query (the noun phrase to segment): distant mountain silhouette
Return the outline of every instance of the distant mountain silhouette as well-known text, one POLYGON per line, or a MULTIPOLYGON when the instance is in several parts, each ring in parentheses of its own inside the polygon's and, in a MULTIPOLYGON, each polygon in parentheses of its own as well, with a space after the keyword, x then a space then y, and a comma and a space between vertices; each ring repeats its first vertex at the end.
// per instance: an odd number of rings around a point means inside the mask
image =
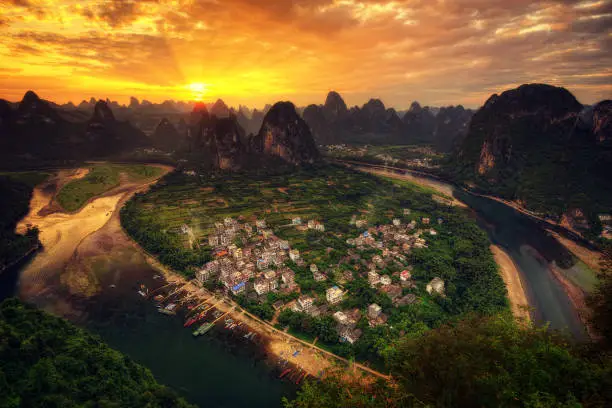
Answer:
POLYGON ((102 101, 97 102, 93 110, 91 118, 87 120, 87 114, 73 108, 67 109, 52 106, 52 104, 39 98, 34 92, 28 91, 15 109, 6 101, 0 101, 0 156, 14 160, 20 158, 25 162, 35 160, 78 160, 102 157, 149 144, 148 138, 139 130, 127 122, 117 121, 107 103, 102 101))
POLYGON ((428 143, 443 151, 449 150, 456 139, 465 133, 473 111, 465 110, 462 106, 442 108, 438 111, 427 107, 423 108, 415 101, 409 111, 401 116, 393 108, 386 108, 383 102, 378 99, 371 99, 360 108, 355 106, 349 109, 340 95, 333 91, 328 94, 324 105, 310 105, 303 111, 303 117, 311 128, 317 142, 321 144, 348 143, 395 144, 428 143))

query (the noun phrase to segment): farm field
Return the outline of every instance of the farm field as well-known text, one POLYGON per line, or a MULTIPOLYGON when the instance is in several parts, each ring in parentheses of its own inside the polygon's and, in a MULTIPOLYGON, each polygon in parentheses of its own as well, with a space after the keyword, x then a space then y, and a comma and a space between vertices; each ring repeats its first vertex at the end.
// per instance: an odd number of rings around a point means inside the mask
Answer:
POLYGON ((162 170, 154 166, 142 165, 98 164, 89 169, 89 173, 83 178, 69 182, 57 193, 57 201, 65 211, 75 211, 81 208, 89 200, 94 197, 104 193, 119 185, 122 177, 126 177, 128 181, 139 181, 159 176, 162 170))
MULTIPOLYGON (((229 268, 241 275, 241 263, 257 263, 258 271, 244 282, 246 290, 236 294, 237 302, 268 321, 276 314, 279 325, 308 338, 318 338, 319 343, 340 355, 377 362, 397 339, 410 333, 417 335, 461 315, 477 312, 488 314, 508 310, 505 286, 490 251, 487 237, 465 210, 435 201, 432 197, 441 193, 406 182, 396 182, 335 165, 321 165, 278 174, 211 174, 189 175, 178 172, 170 173, 146 193, 137 195, 122 208, 121 221, 128 233, 148 251, 156 255, 161 262, 191 278, 213 260, 217 262, 227 258, 229 268), (283 286, 265 293, 253 289, 270 271, 277 272, 277 279, 288 271, 295 278, 295 286, 283 286), (336 324, 338 312, 350 312, 357 318, 350 330, 358 330, 359 340, 342 341, 341 329, 336 324), (316 312, 296 310, 294 306, 298 297, 312 299, 316 312), (344 293, 341 302, 329 303, 329 288, 338 287, 344 293), (433 293, 428 287, 436 277, 445 282, 443 292, 433 293), (225 244, 208 238, 225 236, 229 229, 239 231, 225 244), (367 317, 371 304, 380 305, 381 319, 367 317), (269 250, 275 260, 260 269, 258 264, 269 250), (228 260, 237 248, 241 248, 240 261, 228 260), (276 242, 288 242, 284 252, 271 246, 276 242), (299 259, 286 258, 287 251, 299 253, 299 259), (263 222, 254 232, 248 227, 263 222), (372 281, 372 276, 380 278, 382 284, 372 281)), ((211 278, 209 287, 222 289, 221 278, 211 278)), ((234 283, 225 285, 229 293, 234 283)))

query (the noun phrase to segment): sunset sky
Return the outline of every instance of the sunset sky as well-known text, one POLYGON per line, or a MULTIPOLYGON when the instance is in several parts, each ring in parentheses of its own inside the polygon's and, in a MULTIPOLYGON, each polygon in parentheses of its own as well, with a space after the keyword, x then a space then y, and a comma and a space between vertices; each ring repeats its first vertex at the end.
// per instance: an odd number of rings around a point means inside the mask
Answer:
POLYGON ((612 97, 612 0, 584 1, 563 0, 538 2, 519 0, 191 0, 0 0, 0 98, 18 101, 29 88, 44 98, 59 102, 108 97, 125 104, 131 95, 157 102, 167 99, 212 101, 221 96, 230 105, 245 104, 256 107, 282 99, 301 105, 323 102, 328 90, 338 90, 350 105, 362 104, 374 96, 399 109, 408 107, 413 99, 428 105, 463 104, 474 108, 482 104, 489 95, 528 82, 543 82, 567 87, 584 104, 612 97))

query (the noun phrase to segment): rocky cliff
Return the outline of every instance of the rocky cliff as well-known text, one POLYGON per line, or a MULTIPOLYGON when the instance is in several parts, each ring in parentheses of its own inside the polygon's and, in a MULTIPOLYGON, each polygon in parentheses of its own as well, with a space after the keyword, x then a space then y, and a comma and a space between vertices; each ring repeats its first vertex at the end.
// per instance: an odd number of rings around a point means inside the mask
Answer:
POLYGON ((305 121, 297 114, 295 107, 291 102, 277 102, 267 113, 264 118, 262 126, 258 134, 252 137, 250 144, 252 151, 256 154, 262 154, 266 156, 278 157, 287 162, 293 164, 312 163, 320 156, 309 128, 305 121))
MULTIPOLYGON (((167 118, 163 118, 157 126, 151 137, 152 142, 154 147, 163 151, 172 152, 177 150, 184 144, 185 134, 180 132, 167 118)), ((183 123, 179 122, 179 127, 182 131, 185 126, 184 120, 183 123)))
POLYGON ((567 89, 543 84, 528 84, 490 97, 484 105, 473 117, 466 136, 461 142, 450 168, 459 179, 473 183, 485 191, 521 202, 530 209, 561 219, 564 214, 580 212, 593 221, 599 213, 607 213, 612 206, 612 151, 608 142, 611 138, 610 125, 612 118, 609 101, 604 101, 591 108, 583 106, 567 89))
POLYGON ((192 162, 197 162, 200 167, 212 169, 235 170, 243 167, 245 162, 247 141, 246 142, 244 131, 237 122, 236 117, 232 115, 222 118, 209 114, 204 105, 197 105, 191 115, 188 135, 189 155, 192 162))

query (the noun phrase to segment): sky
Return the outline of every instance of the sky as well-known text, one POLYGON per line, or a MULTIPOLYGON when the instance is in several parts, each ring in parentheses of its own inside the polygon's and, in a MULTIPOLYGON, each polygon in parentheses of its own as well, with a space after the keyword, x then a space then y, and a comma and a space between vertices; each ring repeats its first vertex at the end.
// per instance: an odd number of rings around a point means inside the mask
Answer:
POLYGON ((553 0, 536 2, 519 0, 109 0, 0 0, 0 98, 17 101, 31 88, 42 97, 60 103, 97 97, 127 102, 131 95, 157 103, 167 99, 213 101, 221 97, 230 105, 260 106, 284 99, 301 106, 312 103, 322 104, 329 90, 339 91, 349 105, 360 105, 375 97, 398 109, 407 108, 413 100, 434 106, 462 104, 467 107, 480 107, 489 96, 528 82, 543 82, 568 88, 584 104, 612 98, 612 0, 553 0))

